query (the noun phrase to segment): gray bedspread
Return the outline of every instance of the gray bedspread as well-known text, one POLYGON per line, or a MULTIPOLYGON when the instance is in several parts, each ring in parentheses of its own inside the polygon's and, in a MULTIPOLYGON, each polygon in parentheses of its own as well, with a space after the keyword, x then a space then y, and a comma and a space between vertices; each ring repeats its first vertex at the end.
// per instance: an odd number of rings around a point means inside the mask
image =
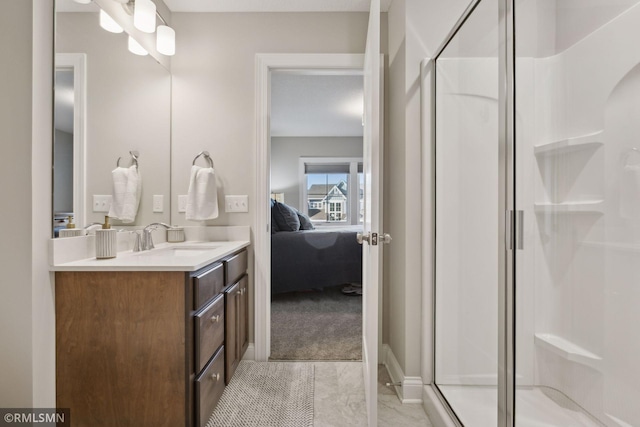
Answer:
POLYGON ((362 283, 362 246, 356 241, 356 231, 327 231, 318 229, 290 232, 280 232, 271 235, 271 285, 272 293, 279 293, 304 290, 315 289, 349 283, 362 283))

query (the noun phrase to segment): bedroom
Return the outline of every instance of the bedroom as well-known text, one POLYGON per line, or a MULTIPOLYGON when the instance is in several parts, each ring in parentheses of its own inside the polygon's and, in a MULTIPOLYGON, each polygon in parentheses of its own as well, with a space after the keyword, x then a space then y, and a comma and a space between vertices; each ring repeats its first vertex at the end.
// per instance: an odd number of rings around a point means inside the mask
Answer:
POLYGON ((361 231, 362 187, 362 129, 363 83, 361 74, 349 71, 284 71, 273 72, 271 79, 271 210, 272 220, 271 249, 271 360, 361 360, 362 312, 361 289, 362 251, 356 239, 357 232, 361 231))

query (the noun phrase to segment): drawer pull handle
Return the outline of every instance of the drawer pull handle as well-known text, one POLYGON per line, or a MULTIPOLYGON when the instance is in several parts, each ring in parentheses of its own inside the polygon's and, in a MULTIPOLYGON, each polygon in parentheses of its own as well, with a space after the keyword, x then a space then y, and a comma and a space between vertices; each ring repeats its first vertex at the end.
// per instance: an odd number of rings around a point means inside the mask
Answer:
POLYGON ((218 373, 211 375, 211 379, 215 381, 219 381, 220 377, 220 374, 218 373))
POLYGON ((220 318, 220 315, 215 315, 217 316, 212 316, 210 320, 211 320, 212 323, 216 323, 219 322, 220 318))

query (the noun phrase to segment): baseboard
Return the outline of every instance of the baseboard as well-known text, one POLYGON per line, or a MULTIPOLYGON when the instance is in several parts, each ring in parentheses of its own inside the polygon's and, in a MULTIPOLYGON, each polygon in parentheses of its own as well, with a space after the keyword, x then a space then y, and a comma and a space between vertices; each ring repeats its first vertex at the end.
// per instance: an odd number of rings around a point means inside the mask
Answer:
POLYGON ((242 360, 247 360, 254 361, 255 359, 255 344, 253 343, 249 343, 242 360))
POLYGON ((402 403, 423 403, 423 383, 421 377, 405 376, 400 365, 388 344, 383 344, 382 353, 382 362, 388 370, 392 382, 397 383, 398 381, 402 385, 394 388, 398 396, 402 403))

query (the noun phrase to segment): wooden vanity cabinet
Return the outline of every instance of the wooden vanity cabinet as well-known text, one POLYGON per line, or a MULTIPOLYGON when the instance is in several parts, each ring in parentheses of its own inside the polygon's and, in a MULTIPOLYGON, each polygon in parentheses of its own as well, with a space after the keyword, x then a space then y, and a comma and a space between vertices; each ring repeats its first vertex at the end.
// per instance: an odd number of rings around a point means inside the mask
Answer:
POLYGON ((247 251, 245 250, 233 256, 225 261, 225 275, 227 287, 224 292, 225 300, 225 384, 229 383, 248 346, 248 277, 246 273, 247 267, 247 251))

